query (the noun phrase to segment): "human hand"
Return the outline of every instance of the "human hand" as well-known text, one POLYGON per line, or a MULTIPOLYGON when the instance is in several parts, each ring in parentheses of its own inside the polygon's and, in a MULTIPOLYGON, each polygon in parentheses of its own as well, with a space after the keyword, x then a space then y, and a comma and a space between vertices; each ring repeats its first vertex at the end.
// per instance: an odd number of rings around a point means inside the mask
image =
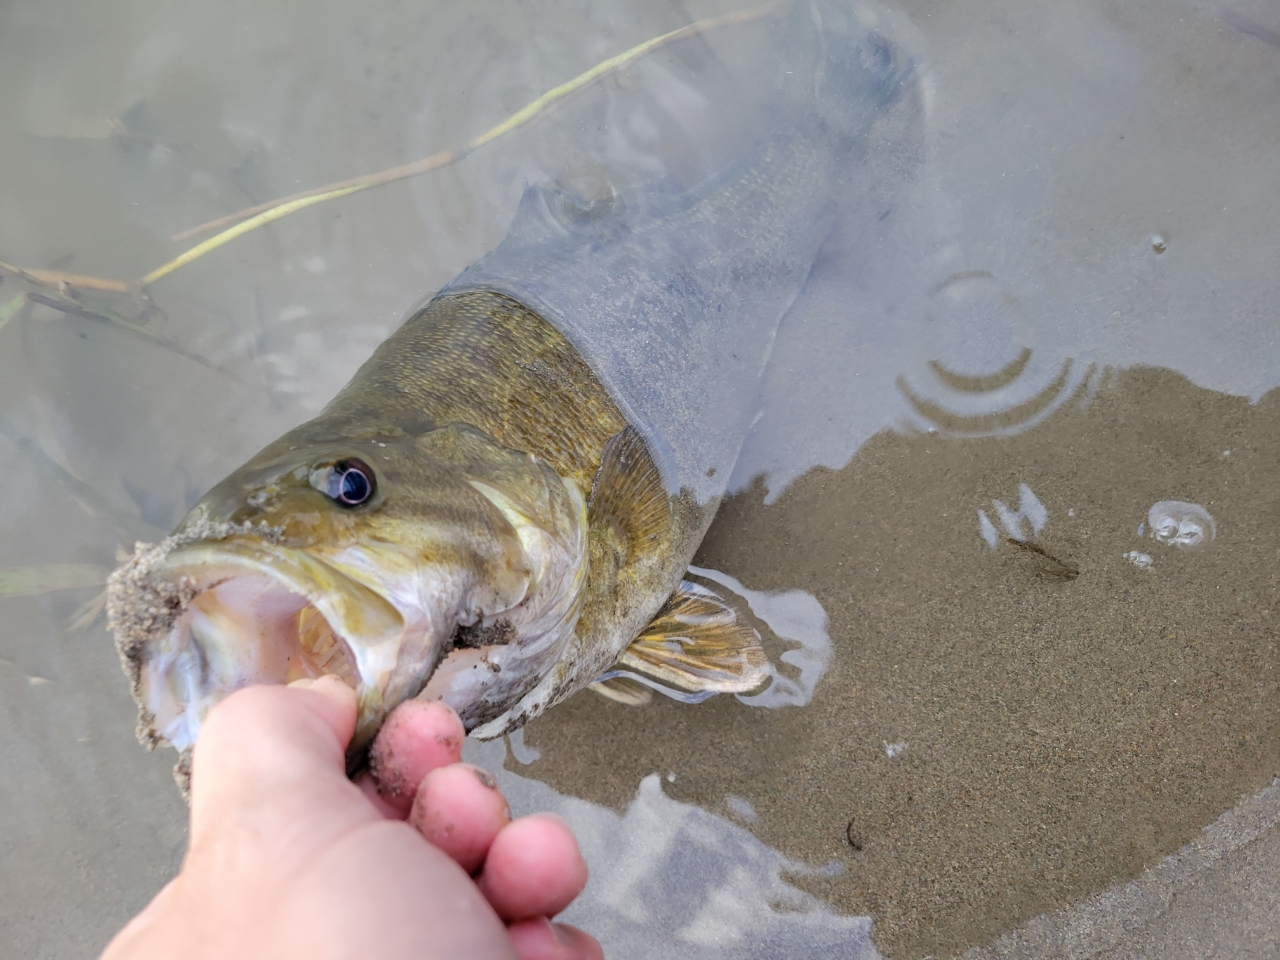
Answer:
POLYGON ((311 960, 373 956, 386 960, 457 957, 513 960, 597 960, 603 956, 597 941, 578 929, 548 922, 585 886, 586 868, 572 835, 560 819, 542 814, 511 821, 506 803, 489 774, 458 762, 465 733, 455 713, 443 705, 411 701, 393 712, 374 744, 370 774, 353 783, 344 774, 344 753, 355 726, 356 697, 341 681, 327 677, 283 687, 261 686, 238 691, 210 712, 194 753, 189 847, 180 874, 112 940, 101 960, 305 958, 311 960))

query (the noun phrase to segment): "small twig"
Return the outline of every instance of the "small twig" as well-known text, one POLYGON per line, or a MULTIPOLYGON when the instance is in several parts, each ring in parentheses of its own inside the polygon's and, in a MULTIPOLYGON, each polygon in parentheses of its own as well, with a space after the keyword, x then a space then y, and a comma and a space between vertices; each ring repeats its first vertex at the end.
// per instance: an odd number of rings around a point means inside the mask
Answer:
POLYGON ((1006 537, 1006 542, 1019 549, 1033 554, 1038 569, 1046 575, 1066 580, 1074 579, 1079 576, 1079 569, 1076 565, 1058 558, 1049 553, 1035 543, 1011 537, 1006 537))
POLYGON ((26 300, 37 303, 68 315, 117 327, 143 340, 170 351, 186 359, 238 382, 238 379, 211 361, 186 350, 172 340, 150 331, 115 314, 96 310, 66 298, 57 298, 34 292, 27 292, 26 300))
POLYGON ((40 304, 67 315, 115 326, 133 335, 177 354, 188 360, 236 380, 214 363, 187 351, 173 341, 114 311, 80 300, 76 293, 79 289, 118 295, 128 295, 132 305, 143 311, 154 312, 154 307, 144 293, 122 282, 103 278, 65 273, 60 271, 20 268, 0 261, 0 277, 9 276, 19 279, 38 290, 21 292, 12 300, 0 307, 1 328, 27 304, 40 304))
POLYGON ((30 292, 26 295, 28 300, 40 304, 69 315, 101 322, 105 320, 111 322, 108 318, 81 305, 68 300, 54 298, 40 293, 30 292))
POLYGON ((148 274, 139 281, 139 286, 145 288, 209 252, 261 226, 315 204, 342 197, 372 187, 412 177, 456 163, 485 144, 534 120, 559 101, 663 46, 714 29, 752 22, 773 13, 779 3, 773 2, 757 8, 695 22, 647 41, 602 62, 571 80, 550 90, 504 121, 457 149, 441 151, 416 162, 297 194, 235 213, 176 235, 175 240, 187 239, 202 232, 231 223, 235 225, 194 247, 148 274))
POLYGON ((29 303, 28 295, 24 292, 19 294, 0 307, 0 328, 2 328, 11 320, 20 313, 25 306, 29 303))
POLYGON ((122 281, 86 275, 68 273, 52 270, 27 269, 22 271, 28 278, 38 282, 60 287, 64 285, 78 288, 111 293, 127 294, 129 290, 128 284, 122 281))
MULTIPOLYGON (((35 301, 71 314, 84 315, 141 330, 137 325, 113 311, 92 308, 78 298, 76 290, 87 290, 102 293, 129 295, 133 304, 151 310, 143 294, 139 291, 130 289, 124 282, 98 277, 66 273, 54 270, 25 269, 0 261, 0 279, 9 276, 48 293, 27 292, 23 295, 28 302, 35 301)), ((5 321, 9 318, 8 309, 14 309, 11 302, 5 309, 5 321)))
POLYGON ((25 269, 0 261, 0 276, 7 274, 24 280, 33 285, 61 291, 68 287, 74 287, 112 293, 130 293, 128 284, 116 280, 84 275, 67 273, 55 270, 25 269))

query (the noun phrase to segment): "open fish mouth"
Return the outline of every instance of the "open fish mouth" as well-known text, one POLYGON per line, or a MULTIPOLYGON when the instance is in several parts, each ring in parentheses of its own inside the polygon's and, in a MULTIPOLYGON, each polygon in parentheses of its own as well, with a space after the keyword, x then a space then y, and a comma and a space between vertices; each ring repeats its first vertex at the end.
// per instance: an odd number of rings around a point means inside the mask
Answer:
POLYGON ((165 740, 184 753, 194 745, 202 720, 216 703, 241 687, 256 683, 288 683, 298 679, 335 675, 352 687, 359 700, 357 730, 350 749, 361 750, 380 725, 406 629, 405 617, 380 594, 333 565, 302 550, 258 540, 230 539, 177 542, 172 538, 159 546, 140 546, 134 558, 111 577, 108 604, 120 651, 140 709, 139 736, 150 745, 165 740))

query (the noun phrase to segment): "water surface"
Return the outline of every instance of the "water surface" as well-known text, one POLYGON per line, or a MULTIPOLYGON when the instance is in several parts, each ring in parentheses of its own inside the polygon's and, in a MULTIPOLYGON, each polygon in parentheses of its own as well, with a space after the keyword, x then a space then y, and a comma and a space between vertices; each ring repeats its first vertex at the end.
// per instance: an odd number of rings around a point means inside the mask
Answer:
MULTIPOLYGON (((730 498, 696 562, 739 583, 785 677, 804 693, 774 710, 728 698, 627 708, 584 693, 531 725, 513 744, 476 747, 524 808, 554 806, 573 819, 598 879, 571 917, 600 934, 612 956, 946 956, 981 946, 1141 875, 1280 774, 1280 669, 1277 658, 1277 255, 1280 251, 1280 20, 1267 4, 971 3, 867 8, 885 34, 919 62, 911 95, 881 123, 857 172, 863 190, 775 342, 761 416, 737 465, 730 498), (1150 508, 1166 500, 1196 504, 1214 518, 1214 539, 1189 551, 1151 537, 1150 508)), ((671 47, 449 170, 305 211, 224 248, 156 285, 152 327, 182 352, 92 320, 33 308, 0 327, 0 444, 7 457, 2 566, 73 563, 109 569, 118 546, 161 537, 205 489, 278 433, 316 412, 410 308, 500 241, 526 182, 562 181, 588 198, 663 176, 688 184, 720 166, 749 138, 751 91, 737 82, 761 41, 749 28, 671 47)), ((172 233, 253 203, 419 158, 473 136, 594 62, 730 4, 229 4, 206 10, 140 1, 103 5, 14 1, 0 7, 0 261, 132 280, 180 251, 172 233)), ((166 754, 148 755, 132 741, 133 708, 103 625, 68 629, 93 587, 0 598, 0 746, 4 761, 0 938, 25 956, 92 954, 176 869, 186 830, 166 754)))

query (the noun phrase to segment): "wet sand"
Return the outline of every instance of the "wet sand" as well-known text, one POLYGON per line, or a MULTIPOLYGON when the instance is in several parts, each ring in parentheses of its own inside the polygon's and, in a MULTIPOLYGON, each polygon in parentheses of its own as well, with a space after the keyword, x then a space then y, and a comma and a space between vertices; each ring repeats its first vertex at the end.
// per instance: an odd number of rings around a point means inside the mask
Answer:
POLYGON ((582 694, 527 727, 525 739, 543 758, 520 771, 570 794, 621 808, 647 773, 675 774, 667 794, 732 817, 726 796, 746 798, 759 817, 745 826, 784 854, 813 864, 840 861, 848 870, 833 879, 794 877, 793 882, 845 912, 873 916, 876 945, 890 958, 950 955, 987 942, 1028 919, 1078 902, 1176 851, 1246 794, 1280 776, 1280 659, 1277 655, 1280 393, 1254 404, 1203 389, 1166 370, 1141 369, 1112 374, 1090 405, 1071 404, 1028 432, 991 439, 879 434, 842 470, 813 469, 767 507, 759 484, 727 502, 695 562, 722 570, 756 590, 808 589, 826 609, 835 653, 810 707, 763 710, 723 697, 690 707, 664 699, 636 709, 582 694), (997 498, 1016 507, 1020 482, 1030 486, 1051 514, 1037 544, 1081 571, 1075 580, 1055 576, 1036 555, 1006 545, 993 552, 979 537, 977 513, 997 498), (1166 498, 1199 502, 1217 519, 1217 539, 1201 552, 1181 552, 1136 534, 1150 504, 1166 498), (1152 555, 1152 569, 1140 570, 1123 556, 1132 549, 1152 555), (885 744, 907 744, 891 759, 885 744))

